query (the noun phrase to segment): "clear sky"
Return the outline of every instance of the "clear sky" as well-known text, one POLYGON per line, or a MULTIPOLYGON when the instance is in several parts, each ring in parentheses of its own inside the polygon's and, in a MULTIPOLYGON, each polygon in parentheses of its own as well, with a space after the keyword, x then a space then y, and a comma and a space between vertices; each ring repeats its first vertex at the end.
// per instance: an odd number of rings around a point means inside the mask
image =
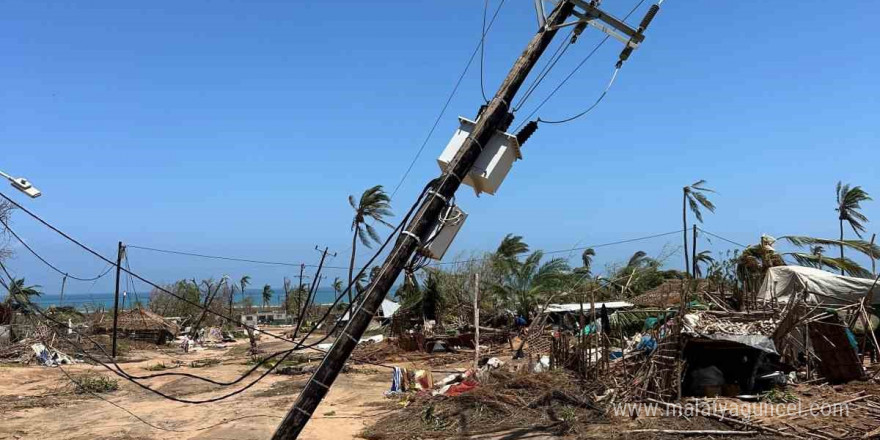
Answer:
MULTIPOLYGON (((393 189, 412 159, 480 36, 481 0, 289 2, 254 1, 53 2, 3 1, 0 16, 0 170, 30 178, 45 195, 28 201, 8 187, 3 191, 105 254, 115 255, 116 242, 258 259, 317 262, 316 244, 340 252, 331 265, 347 265, 352 211, 346 198, 378 183, 393 189)), ((704 228, 742 243, 755 243, 761 234, 837 235, 834 189, 837 180, 859 184, 880 197, 877 150, 880 126, 878 3, 867 0, 830 4, 826 1, 666 0, 644 43, 625 66, 606 100, 589 116, 565 125, 542 125, 496 196, 477 197, 463 186, 457 201, 471 215, 449 254, 494 248, 506 232, 522 234, 533 247, 551 250, 672 231, 681 228, 681 187, 702 177, 716 190, 717 214, 707 215, 704 228)), ((131 267, 156 281, 249 273, 257 286, 297 274, 293 268, 223 263, 131 250, 131 267)), ((507 0, 487 39, 485 65, 487 94, 494 90, 537 27, 531 0, 507 0)), ((435 160, 457 126, 456 115, 473 117, 482 100, 476 63, 393 203, 397 214, 404 212, 426 181, 439 173, 435 160)), ((607 81, 621 46, 612 40, 537 114, 549 120, 579 112, 593 101, 607 81)), ((105 267, 19 214, 13 226, 35 247, 71 274, 90 277, 105 267)), ((517 115, 522 119, 601 38, 597 30, 586 31, 517 115)), ((61 279, 18 247, 10 268, 48 291, 57 290, 61 279)), ((599 249, 598 266, 624 258, 640 248, 654 255, 666 244, 677 246, 676 236, 599 249)), ((71 283, 69 292, 112 291, 112 276, 96 283, 71 283)), ((620 16, 634 5, 634 1, 605 0, 603 7, 620 16)), ((880 207, 876 201, 865 206, 867 217, 880 222, 880 207)), ((630 22, 637 22, 647 8, 647 2, 630 22)))

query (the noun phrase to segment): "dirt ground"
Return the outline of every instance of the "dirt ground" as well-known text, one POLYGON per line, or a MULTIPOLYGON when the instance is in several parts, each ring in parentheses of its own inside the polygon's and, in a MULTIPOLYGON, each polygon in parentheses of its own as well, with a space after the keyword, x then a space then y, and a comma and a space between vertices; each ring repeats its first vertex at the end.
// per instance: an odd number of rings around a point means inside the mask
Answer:
MULTIPOLYGON (((0 364, 0 439, 220 439, 241 440, 269 438, 307 381, 308 375, 289 376, 272 374, 242 394, 218 402, 196 405, 171 402, 120 378, 118 391, 101 394, 105 401, 88 394, 76 394, 68 378, 59 369, 33 365, 25 366, 0 364), (125 409, 144 420, 139 420, 125 409)), ((302 439, 351 439, 386 410, 377 408, 390 384, 390 373, 384 369, 356 366, 340 376, 302 435, 302 439)), ((250 368, 245 350, 248 342, 238 341, 223 348, 211 348, 185 354, 177 348, 132 351, 127 356, 131 361, 120 364, 129 374, 136 375, 155 373, 146 368, 160 363, 171 366, 178 362, 184 365, 163 372, 186 372, 226 381, 236 378, 250 368), (214 359, 220 363, 199 368, 192 368, 192 361, 214 359)), ((162 377, 150 380, 149 384, 160 391, 189 399, 204 399, 221 395, 228 390, 199 381, 177 377, 162 377)), ((104 367, 77 364, 63 368, 72 376, 93 372, 112 376, 104 367)), ((285 348, 284 342, 265 342, 260 348, 269 352, 285 348)))
MULTIPOLYGON (((250 389, 229 399, 198 405, 172 402, 119 378, 119 390, 100 394, 101 398, 88 394, 77 394, 69 379, 60 369, 34 365, 0 364, 0 439, 199 439, 260 440, 269 438, 308 380, 308 373, 294 376, 271 374, 250 389)), ((336 440, 356 438, 369 426, 402 409, 382 394, 390 387, 390 370, 374 365, 352 364, 351 370, 341 374, 300 438, 308 440, 336 440)), ((791 387, 791 391, 806 405, 815 402, 841 402, 861 396, 872 396, 854 403, 855 412, 847 417, 753 417, 750 421, 785 433, 817 438, 851 438, 880 427, 880 384, 855 382, 844 386, 815 385, 791 387)), ((227 381, 234 379, 250 368, 246 341, 241 340, 222 347, 184 353, 176 346, 133 350, 126 355, 122 367, 132 375, 156 373, 148 368, 158 365, 177 366, 162 372, 185 372, 227 381), (200 367, 193 361, 200 361, 209 365, 200 367)), ((702 417, 608 416, 591 424, 580 434, 584 438, 681 438, 677 435, 662 435, 655 432, 636 433, 631 430, 671 429, 688 430, 733 430, 733 426, 702 417)), ((405 353, 387 353, 382 362, 407 367, 431 368, 436 379, 451 371, 463 371, 470 363, 472 354, 436 355, 405 353)), ((230 390, 179 376, 149 379, 150 386, 164 393, 191 399, 205 399, 222 395, 230 390)), ((533 429, 527 429, 473 437, 484 439, 556 439, 552 434, 533 429)), ((90 372, 116 378, 103 367, 77 364, 62 368, 74 377, 90 372)), ((259 347, 266 352, 280 351, 289 345, 265 338, 259 347)), ((359 353, 362 358, 378 360, 379 355, 367 349, 359 353)), ((767 431, 755 436, 767 439, 767 431)))

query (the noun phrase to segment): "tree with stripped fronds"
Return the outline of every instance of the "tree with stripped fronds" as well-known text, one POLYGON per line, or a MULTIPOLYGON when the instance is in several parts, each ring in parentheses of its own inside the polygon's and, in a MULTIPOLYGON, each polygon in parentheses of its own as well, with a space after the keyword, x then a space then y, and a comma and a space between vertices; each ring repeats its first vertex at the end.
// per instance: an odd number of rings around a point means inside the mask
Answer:
POLYGON ((688 207, 699 223, 703 223, 703 220, 701 208, 704 208, 711 212, 715 212, 715 206, 708 198, 705 194, 715 192, 705 186, 707 182, 701 179, 691 185, 683 187, 682 215, 683 225, 683 247, 685 268, 685 272, 695 277, 694 269, 690 264, 688 252, 688 232, 687 215, 688 207))

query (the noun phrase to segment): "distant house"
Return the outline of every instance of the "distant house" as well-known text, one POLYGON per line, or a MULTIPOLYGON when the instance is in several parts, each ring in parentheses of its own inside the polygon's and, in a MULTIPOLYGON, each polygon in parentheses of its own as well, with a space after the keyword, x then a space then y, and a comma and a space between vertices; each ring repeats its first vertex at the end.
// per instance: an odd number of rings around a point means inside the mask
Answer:
POLYGON ((241 314, 241 322, 242 324, 251 326, 257 324, 270 325, 291 324, 291 316, 285 312, 280 310, 259 310, 254 313, 246 314, 241 314))

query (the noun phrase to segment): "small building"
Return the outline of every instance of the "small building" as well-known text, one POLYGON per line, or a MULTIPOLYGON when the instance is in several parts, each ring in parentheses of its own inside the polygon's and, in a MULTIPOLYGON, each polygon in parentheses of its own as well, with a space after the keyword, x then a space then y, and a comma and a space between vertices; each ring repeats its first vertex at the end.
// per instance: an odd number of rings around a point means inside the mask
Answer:
MULTIPOLYGON (((162 345, 175 338, 180 331, 180 327, 176 324, 159 315, 139 307, 134 309, 119 312, 117 320, 117 335, 131 339, 147 341, 162 345)), ((111 312, 99 314, 93 325, 96 333, 112 333, 114 320, 111 312)))
POLYGON ((291 316, 282 310, 259 310, 253 313, 245 314, 241 314, 241 324, 251 326, 258 324, 265 325, 278 325, 291 324, 291 316))

